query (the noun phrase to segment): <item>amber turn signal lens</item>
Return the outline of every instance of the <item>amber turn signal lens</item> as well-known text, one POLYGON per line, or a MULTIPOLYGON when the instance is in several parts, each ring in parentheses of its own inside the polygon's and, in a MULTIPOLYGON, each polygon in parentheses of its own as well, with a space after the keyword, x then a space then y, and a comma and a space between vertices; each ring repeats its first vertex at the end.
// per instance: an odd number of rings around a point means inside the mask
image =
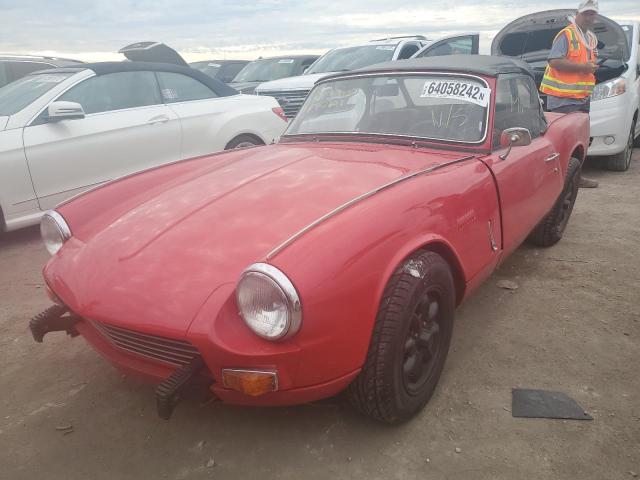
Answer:
POLYGON ((251 396, 259 396, 277 390, 277 373, 272 372, 232 369, 223 369, 222 372, 223 383, 225 387, 251 396))

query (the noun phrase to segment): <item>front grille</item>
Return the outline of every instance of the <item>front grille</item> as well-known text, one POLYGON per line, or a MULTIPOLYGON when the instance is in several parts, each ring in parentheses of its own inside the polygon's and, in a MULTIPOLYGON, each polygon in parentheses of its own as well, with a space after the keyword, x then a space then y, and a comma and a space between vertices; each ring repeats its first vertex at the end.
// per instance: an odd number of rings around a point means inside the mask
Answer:
POLYGON ((260 91, 258 95, 275 97, 283 109, 286 116, 289 119, 293 118, 297 114, 305 100, 310 90, 295 90, 291 91, 260 91))
POLYGON ((139 332, 95 321, 92 321, 93 326, 116 347, 125 351, 174 365, 180 366, 188 364, 196 357, 200 355, 197 349, 187 341, 177 340, 139 332))

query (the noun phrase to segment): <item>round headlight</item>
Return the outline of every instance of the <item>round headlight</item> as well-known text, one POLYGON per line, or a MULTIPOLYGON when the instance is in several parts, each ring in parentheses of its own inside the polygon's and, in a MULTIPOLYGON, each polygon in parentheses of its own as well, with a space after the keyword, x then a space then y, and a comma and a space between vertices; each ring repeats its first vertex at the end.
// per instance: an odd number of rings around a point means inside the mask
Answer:
POLYGON ((290 337, 299 331, 302 315, 301 304, 297 291, 286 275, 276 268, 267 264, 258 263, 250 266, 242 274, 236 290, 237 303, 242 317, 254 333, 268 340, 281 340, 290 337))
POLYGON ((66 241, 71 237, 71 232, 64 218, 57 211, 49 211, 41 218, 40 229, 42 239, 47 250, 51 255, 55 255, 66 241))

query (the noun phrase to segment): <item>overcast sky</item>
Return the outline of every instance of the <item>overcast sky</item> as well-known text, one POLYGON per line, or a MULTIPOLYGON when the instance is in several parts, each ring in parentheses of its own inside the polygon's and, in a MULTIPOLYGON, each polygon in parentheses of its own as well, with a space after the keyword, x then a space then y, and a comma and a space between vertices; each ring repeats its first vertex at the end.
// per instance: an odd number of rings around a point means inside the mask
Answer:
MULTIPOLYGON (((471 31, 481 31, 481 51, 487 53, 492 36, 509 21, 528 13, 555 8, 576 8, 578 1, 562 2, 543 0, 532 2, 493 0, 421 1, 343 0, 336 2, 319 1, 259 0, 250 2, 219 0, 0 0, 0 52, 56 55, 94 61, 120 59, 116 51, 126 44, 146 40, 161 41, 175 48, 188 60, 232 58, 254 59, 258 56, 297 53, 321 53, 332 47, 398 34, 423 34, 432 39, 444 34, 471 31)), ((640 2, 636 0, 600 0, 601 13, 618 20, 629 19, 640 21, 640 2)))

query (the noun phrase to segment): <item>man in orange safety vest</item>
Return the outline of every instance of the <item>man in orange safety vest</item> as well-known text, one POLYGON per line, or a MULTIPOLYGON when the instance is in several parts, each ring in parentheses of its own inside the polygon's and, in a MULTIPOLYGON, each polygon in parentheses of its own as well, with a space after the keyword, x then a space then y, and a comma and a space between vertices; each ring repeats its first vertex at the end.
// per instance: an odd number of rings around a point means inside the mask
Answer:
MULTIPOLYGON (((597 55, 596 49, 598 41, 595 35, 591 30, 598 12, 598 0, 585 0, 580 3, 574 20, 570 18, 570 24, 557 34, 548 57, 548 64, 540 88, 541 92, 547 94, 547 111, 566 113, 578 111, 589 113, 590 108, 590 96, 596 82, 594 74, 598 67, 596 63, 597 55)), ((580 183, 581 187, 593 188, 598 186, 598 182, 581 177, 580 183)))

